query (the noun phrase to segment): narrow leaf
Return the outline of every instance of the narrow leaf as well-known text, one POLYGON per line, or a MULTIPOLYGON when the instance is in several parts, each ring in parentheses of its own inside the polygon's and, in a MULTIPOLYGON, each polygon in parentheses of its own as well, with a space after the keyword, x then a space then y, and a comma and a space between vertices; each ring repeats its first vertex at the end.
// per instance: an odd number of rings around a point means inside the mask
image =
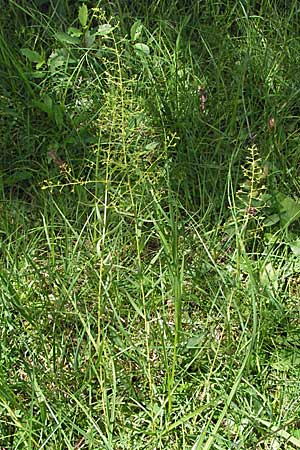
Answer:
POLYGON ((61 105, 55 104, 53 107, 53 114, 54 120, 58 128, 61 129, 63 124, 63 109, 61 105))

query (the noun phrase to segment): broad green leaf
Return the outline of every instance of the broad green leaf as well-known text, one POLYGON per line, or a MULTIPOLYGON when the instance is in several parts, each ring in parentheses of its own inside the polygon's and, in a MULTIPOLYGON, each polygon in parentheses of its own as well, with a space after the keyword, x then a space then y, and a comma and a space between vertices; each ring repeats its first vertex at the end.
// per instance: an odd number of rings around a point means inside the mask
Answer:
POLYGON ((269 216, 265 219, 264 224, 264 226, 267 227, 271 226, 279 222, 280 220, 280 218, 278 214, 273 214, 269 216))
POLYGON ((148 144, 145 147, 146 150, 150 151, 156 149, 159 145, 159 143, 157 142, 152 142, 148 144))
POLYGON ((273 233, 268 232, 264 234, 264 240, 267 245, 272 245, 277 242, 278 237, 273 233))
POLYGON ((192 336, 194 337, 189 338, 186 344, 186 348, 189 349, 198 348, 203 346, 204 333, 201 333, 203 334, 192 336))
POLYGON ((48 114, 49 118, 55 122, 60 130, 63 124, 63 117, 64 111, 61 105, 54 102, 50 96, 49 95, 45 95, 42 99, 43 100, 38 101, 34 100, 33 105, 42 111, 48 114))
POLYGON ((68 30, 68 34, 72 36, 73 37, 81 37, 83 33, 83 31, 77 28, 73 27, 69 27, 68 30))
POLYGON ((141 35, 143 27, 143 26, 139 20, 138 19, 131 27, 130 33, 131 39, 132 41, 136 41, 141 35))
POLYGON ((78 37, 70 36, 69 34, 62 32, 57 32, 55 35, 56 39, 61 42, 64 43, 72 44, 76 45, 80 44, 80 41, 78 37))
POLYGON ((77 61, 70 57, 69 53, 67 49, 61 48, 62 49, 57 49, 52 52, 48 59, 48 65, 52 73, 56 72, 57 68, 64 66, 67 68, 67 65, 70 64, 77 63, 75 62, 77 61))
POLYGON ((276 270, 271 262, 268 262, 263 268, 260 273, 260 280, 261 284, 265 287, 273 287, 278 290, 278 274, 276 270))
MULTIPOLYGON (((297 429, 293 431, 293 435, 297 438, 300 438, 300 428, 297 429)), ((299 442, 300 444, 300 441, 299 442)))
POLYGON ((51 115, 52 109, 46 103, 39 101, 35 101, 34 99, 33 104, 33 105, 41 111, 47 113, 49 115, 51 115))
POLYGON ((49 58, 48 63, 51 72, 54 73, 58 67, 62 66, 66 63, 66 59, 65 57, 61 55, 59 55, 49 58))
POLYGON ((84 29, 85 26, 86 28, 88 16, 88 9, 86 5, 87 4, 82 4, 82 5, 79 9, 78 17, 81 25, 84 29))
POLYGON ((147 56, 150 54, 150 49, 148 45, 141 43, 138 43, 134 44, 134 47, 138 52, 143 54, 147 56))
POLYGON ((27 78, 36 79, 40 79, 44 78, 47 74, 47 71, 42 71, 36 70, 36 71, 29 73, 24 73, 29 77, 27 78))
POLYGON ((104 24, 99 26, 96 34, 102 36, 104 36, 110 33, 113 29, 113 27, 109 24, 104 24))
POLYGON ((300 239, 297 239, 297 240, 289 244, 291 249, 295 256, 300 256, 300 239))
POLYGON ((30 61, 34 63, 38 63, 40 64, 44 62, 44 59, 39 53, 28 48, 24 48, 20 50, 22 55, 24 56, 30 61))
POLYGON ((289 225, 295 221, 300 217, 300 202, 293 199, 293 198, 286 196, 282 196, 282 194, 280 194, 276 197, 279 199, 280 207, 280 217, 282 225, 289 225))
POLYGON ((52 115, 53 102, 50 96, 46 95, 41 101, 38 101, 34 100, 33 103, 37 108, 46 113, 50 116, 52 115))

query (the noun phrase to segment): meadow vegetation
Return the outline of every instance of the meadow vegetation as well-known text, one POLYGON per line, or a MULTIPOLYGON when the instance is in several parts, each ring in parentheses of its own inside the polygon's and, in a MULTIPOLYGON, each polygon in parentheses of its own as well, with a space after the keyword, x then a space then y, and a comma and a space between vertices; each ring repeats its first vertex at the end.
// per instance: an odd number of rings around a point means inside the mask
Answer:
POLYGON ((300 447, 300 233, 299 110, 300 12, 298 1, 155 1, 13 1, 1 2, 0 31, 0 137, 1 141, 0 228, 0 449, 178 450, 291 450, 300 447))

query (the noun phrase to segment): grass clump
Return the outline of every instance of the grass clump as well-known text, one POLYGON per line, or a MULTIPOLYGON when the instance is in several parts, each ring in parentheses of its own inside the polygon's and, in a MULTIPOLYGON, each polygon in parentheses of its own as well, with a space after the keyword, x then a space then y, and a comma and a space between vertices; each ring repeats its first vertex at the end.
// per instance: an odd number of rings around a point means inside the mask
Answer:
POLYGON ((207 2, 200 14, 199 3, 174 2, 170 5, 122 2, 76 4, 9 1, 1 19, 0 47, 2 79, 0 87, 1 135, 3 150, 1 157, 1 294, 0 447, 18 449, 195 449, 292 449, 300 447, 299 424, 299 219, 298 126, 296 61, 299 48, 296 1, 288 9, 265 1, 247 8, 239 2, 207 2))

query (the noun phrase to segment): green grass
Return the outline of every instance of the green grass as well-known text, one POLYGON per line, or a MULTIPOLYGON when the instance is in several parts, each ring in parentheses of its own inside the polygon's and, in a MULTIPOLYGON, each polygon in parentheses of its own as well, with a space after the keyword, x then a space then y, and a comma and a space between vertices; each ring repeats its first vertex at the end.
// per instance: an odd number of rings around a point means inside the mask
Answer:
POLYGON ((264 450, 300 448, 300 358, 299 221, 300 213, 298 72, 300 43, 298 3, 279 2, 229 2, 132 2, 114 1, 106 3, 83 2, 14 2, 3 3, 0 24, 0 132, 1 136, 0 237, 0 447, 4 449, 75 449, 264 450))

